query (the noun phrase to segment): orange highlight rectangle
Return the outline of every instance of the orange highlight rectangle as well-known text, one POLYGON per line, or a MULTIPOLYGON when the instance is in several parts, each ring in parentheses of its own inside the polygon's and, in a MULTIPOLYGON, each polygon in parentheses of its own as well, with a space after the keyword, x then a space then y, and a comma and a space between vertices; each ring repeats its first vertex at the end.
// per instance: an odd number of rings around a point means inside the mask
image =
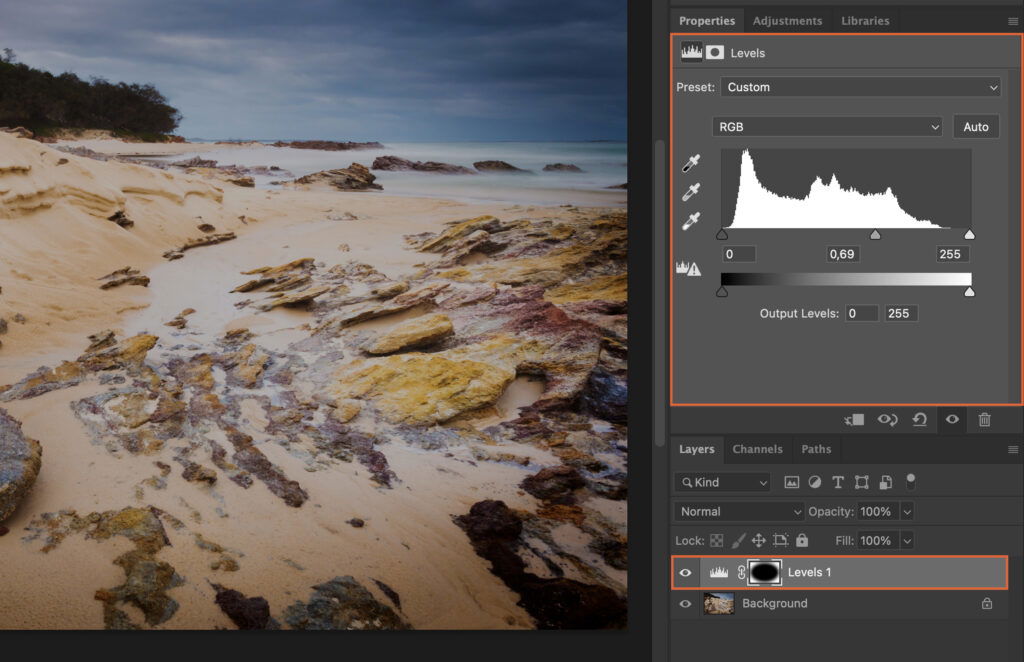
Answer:
POLYGON ((784 555, 772 554, 761 556, 747 555, 671 555, 670 560, 670 588, 674 591, 782 591, 786 590, 801 591, 842 591, 865 590, 941 591, 1005 591, 1009 590, 1009 557, 1005 555, 802 555, 784 555), (834 558, 948 558, 967 559, 976 558, 1001 559, 1005 562, 1004 586, 986 587, 796 587, 774 586, 699 587, 679 587, 675 585, 675 559, 750 559, 753 558, 819 558, 823 559, 834 558))
MULTIPOLYGON (((670 278, 669 289, 669 323, 669 406, 674 407, 894 407, 898 406, 919 407, 1024 407, 1024 111, 1022 111, 1021 134, 1021 287, 1022 298, 1021 317, 1021 335, 1020 398, 1018 402, 1006 403, 832 403, 675 403, 674 390, 674 350, 675 346, 674 325, 674 278, 670 278)), ((674 77, 675 54, 672 44, 673 37, 738 36, 832 36, 836 37, 881 36, 1016 36, 1021 42, 1021 106, 1024 110, 1024 33, 891 33, 792 33, 774 32, 768 33, 732 32, 674 32, 669 34, 669 82, 670 114, 669 166, 674 162, 674 95, 672 88, 674 77)), ((669 184, 670 265, 674 265, 674 193, 675 175, 672 171, 669 184)))

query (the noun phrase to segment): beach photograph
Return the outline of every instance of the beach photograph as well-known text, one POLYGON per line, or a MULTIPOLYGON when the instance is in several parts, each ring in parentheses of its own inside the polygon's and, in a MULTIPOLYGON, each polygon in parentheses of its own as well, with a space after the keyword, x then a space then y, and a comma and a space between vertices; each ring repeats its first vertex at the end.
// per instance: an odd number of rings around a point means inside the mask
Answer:
POLYGON ((627 625, 628 366, 627 295, 626 3, 451 0, 180 2, 171 6, 151 0, 9 0, 0 17, 0 630, 623 630, 627 625))

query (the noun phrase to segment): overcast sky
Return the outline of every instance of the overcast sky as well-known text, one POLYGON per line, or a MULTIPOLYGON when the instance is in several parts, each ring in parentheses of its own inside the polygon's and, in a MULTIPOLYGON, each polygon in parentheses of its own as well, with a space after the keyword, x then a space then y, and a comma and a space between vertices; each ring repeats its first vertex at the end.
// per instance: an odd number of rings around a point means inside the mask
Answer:
POLYGON ((1 0, 0 5, 0 47, 14 48, 21 62, 56 73, 71 71, 84 78, 99 76, 115 81, 153 83, 185 117, 177 133, 198 138, 311 138, 369 140, 568 140, 625 139, 626 128, 626 0, 247 0, 1 0))

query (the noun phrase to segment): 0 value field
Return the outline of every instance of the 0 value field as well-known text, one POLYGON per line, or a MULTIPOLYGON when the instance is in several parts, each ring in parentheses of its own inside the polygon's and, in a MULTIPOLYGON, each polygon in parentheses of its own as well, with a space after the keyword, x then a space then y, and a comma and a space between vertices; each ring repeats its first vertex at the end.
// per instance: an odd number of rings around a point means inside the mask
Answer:
POLYGON ((723 262, 728 263, 752 263, 756 262, 756 246, 723 246, 723 262))
POLYGON ((845 320, 848 322, 878 322, 880 313, 878 304, 846 304, 845 320))

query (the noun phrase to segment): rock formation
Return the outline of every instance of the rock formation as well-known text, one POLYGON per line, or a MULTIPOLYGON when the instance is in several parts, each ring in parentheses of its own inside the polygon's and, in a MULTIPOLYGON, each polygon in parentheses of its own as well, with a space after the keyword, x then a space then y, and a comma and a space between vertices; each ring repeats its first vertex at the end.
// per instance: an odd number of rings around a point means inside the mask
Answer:
POLYGON ((573 164, 553 163, 555 164, 548 164, 543 167, 543 171, 548 172, 564 172, 581 173, 585 171, 573 164))
POLYGON ((310 140, 308 141, 295 141, 289 142, 279 141, 272 144, 275 147, 288 147, 296 149, 309 149, 333 151, 342 151, 364 149, 381 149, 385 146, 378 142, 341 142, 321 140, 310 140))
POLYGON ((512 172, 525 173, 529 171, 516 167, 506 162, 498 160, 486 160, 484 161, 474 162, 473 166, 479 171, 484 172, 512 172))
POLYGON ((445 174, 477 174, 474 170, 461 166, 446 163, 430 161, 425 162, 409 160, 395 156, 382 156, 376 158, 370 169, 385 171, 418 171, 445 174))
POLYGON ((365 166, 358 163, 352 163, 348 168, 344 168, 322 171, 294 179, 293 184, 307 185, 324 184, 339 190, 348 191, 381 190, 382 186, 375 183, 376 177, 365 166))
POLYGON ((41 459, 42 451, 39 442, 24 437, 21 430, 21 424, 7 414, 4 410, 0 408, 0 523, 7 518, 32 488, 41 467, 41 459))

